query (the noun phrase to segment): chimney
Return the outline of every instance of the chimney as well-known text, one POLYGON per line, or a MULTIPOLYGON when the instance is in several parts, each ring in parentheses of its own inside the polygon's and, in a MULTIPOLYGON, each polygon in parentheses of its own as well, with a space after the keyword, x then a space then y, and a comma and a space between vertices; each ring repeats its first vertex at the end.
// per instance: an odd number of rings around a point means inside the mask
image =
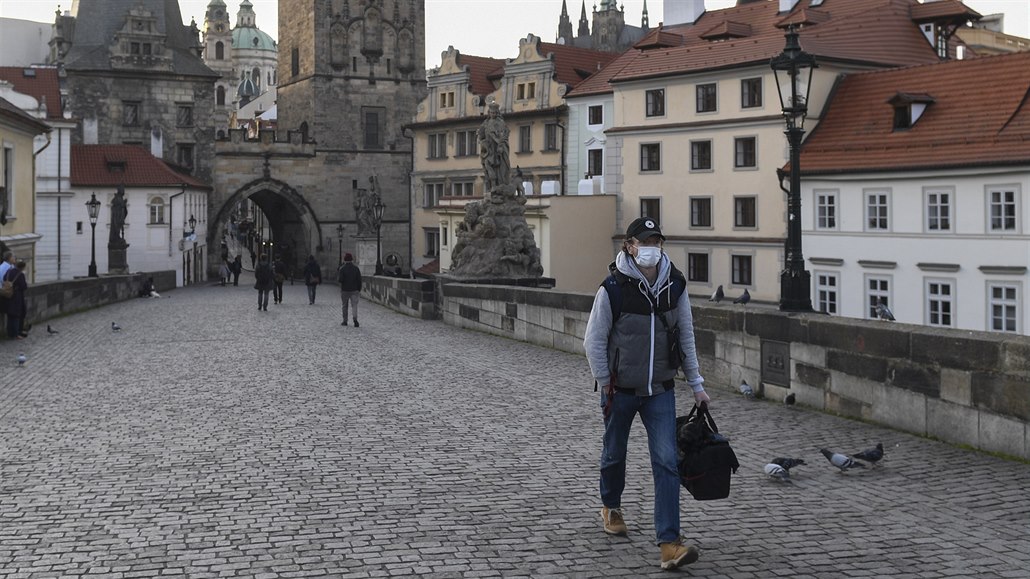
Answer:
POLYGON ((705 13, 705 0, 664 0, 663 26, 670 26, 680 24, 693 24, 705 13))
POLYGON ((799 0, 779 0, 779 12, 782 13, 790 12, 795 6, 799 0))
POLYGON ((160 127, 154 126, 151 131, 151 144, 150 151, 153 156, 157 158, 163 158, 163 135, 160 127))

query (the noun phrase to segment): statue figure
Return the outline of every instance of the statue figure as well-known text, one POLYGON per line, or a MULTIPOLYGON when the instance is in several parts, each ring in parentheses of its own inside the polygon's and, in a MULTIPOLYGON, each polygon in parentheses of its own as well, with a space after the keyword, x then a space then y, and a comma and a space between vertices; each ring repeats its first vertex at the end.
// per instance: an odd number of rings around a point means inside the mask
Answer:
POLYGON ((373 193, 366 189, 361 188, 356 190, 353 202, 358 230, 358 235, 369 235, 374 233, 373 218, 373 203, 374 205, 373 193))
POLYGON ((127 203, 124 193, 124 186, 120 184, 117 188, 115 195, 111 203, 111 221, 110 228, 109 243, 114 244, 121 244, 124 240, 124 227, 127 216, 127 203))
POLYGON ((509 156, 509 136, 510 132, 499 112, 499 105, 495 101, 489 105, 488 118, 482 123, 477 132, 477 138, 480 149, 480 156, 485 175, 485 192, 489 193, 496 187, 509 184, 510 163, 509 156))

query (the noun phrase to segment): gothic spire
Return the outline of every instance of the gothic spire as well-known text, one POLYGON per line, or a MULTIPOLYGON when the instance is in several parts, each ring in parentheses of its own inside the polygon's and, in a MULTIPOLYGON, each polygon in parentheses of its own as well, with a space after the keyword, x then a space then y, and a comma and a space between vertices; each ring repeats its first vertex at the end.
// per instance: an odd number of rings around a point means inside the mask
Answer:
POLYGON ((577 36, 590 36, 589 22, 587 18, 586 6, 585 5, 585 0, 583 0, 582 5, 581 12, 581 16, 579 22, 577 36))
POLYGON ((649 19, 647 7, 647 0, 644 0, 643 7, 641 25, 642 29, 649 29, 649 19))

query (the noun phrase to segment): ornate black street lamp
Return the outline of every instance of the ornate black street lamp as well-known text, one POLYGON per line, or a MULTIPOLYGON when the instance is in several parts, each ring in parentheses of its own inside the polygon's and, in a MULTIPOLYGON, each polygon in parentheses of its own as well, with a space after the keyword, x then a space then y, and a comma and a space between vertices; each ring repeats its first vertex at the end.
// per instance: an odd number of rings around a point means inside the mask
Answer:
POLYGON ((92 232, 91 261, 88 270, 88 277, 98 277, 95 256, 95 229, 101 205, 101 202, 96 199, 95 193, 91 193, 91 200, 86 202, 87 209, 92 232))
POLYGON ((342 224, 338 224, 336 230, 338 237, 338 263, 342 263, 342 244, 344 232, 344 228, 342 224))
MULTIPOLYGON (((784 269, 781 273, 781 288, 780 311, 812 311, 811 296, 811 277, 805 266, 802 248, 800 183, 799 157, 801 144, 804 133, 803 125, 808 109, 808 101, 813 69, 817 67, 814 57, 801 49, 796 28, 791 24, 786 33, 786 46, 781 54, 771 59, 770 66, 774 71, 790 149, 790 183, 789 190, 784 189, 788 196, 788 220, 785 247, 784 269)), ((782 188, 782 171, 778 171, 782 188)))
POLYGON ((377 255, 375 273, 377 275, 383 275, 383 266, 381 258, 381 231, 384 209, 385 211, 385 205, 381 203, 381 198, 377 196, 375 203, 373 206, 373 224, 376 230, 377 236, 377 255))
POLYGON ((194 216, 192 213, 188 221, 190 228, 190 235, 196 234, 195 233, 195 228, 197 221, 194 216))

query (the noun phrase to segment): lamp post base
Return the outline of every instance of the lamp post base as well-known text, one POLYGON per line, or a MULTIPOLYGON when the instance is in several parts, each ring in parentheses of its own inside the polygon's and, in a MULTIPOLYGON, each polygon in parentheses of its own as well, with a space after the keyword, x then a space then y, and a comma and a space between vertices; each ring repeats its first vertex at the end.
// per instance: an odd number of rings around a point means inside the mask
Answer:
POLYGON ((781 271, 781 297, 779 309, 783 311, 796 312, 812 312, 811 291, 811 273, 803 268, 793 270, 788 268, 781 271))

